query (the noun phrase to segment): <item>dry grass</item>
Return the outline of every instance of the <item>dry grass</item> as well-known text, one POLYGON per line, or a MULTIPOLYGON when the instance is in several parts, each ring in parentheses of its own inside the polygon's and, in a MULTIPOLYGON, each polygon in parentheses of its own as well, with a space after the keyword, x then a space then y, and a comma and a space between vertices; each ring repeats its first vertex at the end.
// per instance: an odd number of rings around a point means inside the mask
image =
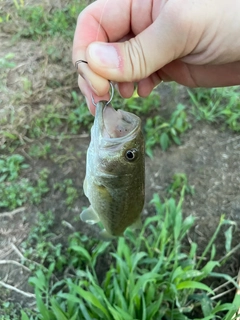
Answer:
MULTIPOLYGON (((23 143, 33 120, 43 113, 50 104, 57 109, 63 109, 65 113, 67 108, 71 103, 71 90, 78 90, 75 71, 71 64, 70 49, 70 43, 62 45, 56 38, 51 44, 51 46, 56 45, 55 50, 58 50, 57 44, 60 48, 61 57, 54 61, 54 57, 51 58, 46 52, 50 43, 46 42, 42 45, 39 43, 33 45, 32 41, 26 40, 22 40, 11 47, 11 52, 14 56, 11 61, 16 65, 12 68, 0 68, 0 82, 1 100, 0 113, 1 117, 0 142, 2 146, 9 140, 19 139, 23 143), (67 61, 66 56, 69 57, 68 62, 64 64, 59 62, 62 58, 67 61)), ((9 50, 8 45, 10 41, 10 37, 5 37, 1 43, 3 46, 2 54, 7 54, 9 50)))

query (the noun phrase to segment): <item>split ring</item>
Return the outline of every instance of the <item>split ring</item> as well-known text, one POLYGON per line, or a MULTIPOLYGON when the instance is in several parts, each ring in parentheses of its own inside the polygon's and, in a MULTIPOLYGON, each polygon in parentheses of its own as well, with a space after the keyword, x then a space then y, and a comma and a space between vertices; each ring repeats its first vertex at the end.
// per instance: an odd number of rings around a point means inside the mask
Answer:
POLYGON ((75 63, 75 67, 78 71, 78 66, 81 62, 82 63, 88 64, 88 62, 84 60, 77 60, 75 63))
MULTIPOLYGON (((111 94, 110 99, 106 102, 106 106, 112 101, 114 94, 114 87, 112 82, 110 81, 109 81, 111 89, 111 94)), ((93 95, 92 95, 91 99, 92 97, 92 102, 95 107, 97 107, 97 105, 94 100, 93 95)))

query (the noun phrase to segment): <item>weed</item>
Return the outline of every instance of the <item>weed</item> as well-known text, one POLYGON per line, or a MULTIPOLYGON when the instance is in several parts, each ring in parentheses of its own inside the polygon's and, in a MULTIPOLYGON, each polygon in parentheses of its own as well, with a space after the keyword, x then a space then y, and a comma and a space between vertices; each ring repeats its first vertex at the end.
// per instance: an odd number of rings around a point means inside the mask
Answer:
POLYGON ((205 120, 209 122, 213 122, 223 124, 223 126, 226 126, 232 130, 238 132, 240 131, 240 107, 239 90, 235 87, 230 88, 222 88, 204 89, 198 90, 200 89, 188 90, 190 98, 193 104, 193 108, 192 112, 195 116, 197 120, 205 120))
POLYGON ((46 159, 48 154, 51 152, 51 144, 50 142, 46 142, 43 144, 33 144, 30 148, 28 152, 31 157, 39 158, 43 158, 46 159))
POLYGON ((4 23, 8 22, 10 18, 10 14, 8 13, 6 13, 0 16, 0 24, 3 23, 4 23))
POLYGON ((48 192, 47 180, 49 174, 48 170, 44 169, 40 171, 37 182, 34 184, 30 182, 28 178, 20 178, 21 170, 25 169, 30 166, 24 163, 25 158, 20 155, 15 154, 14 155, 0 159, 0 172, 1 176, 0 181, 0 208, 7 208, 14 209, 22 205, 27 202, 36 204, 40 202, 42 195, 48 192))
POLYGON ((34 186, 30 183, 28 179, 23 179, 14 183, 8 184, 0 183, 0 208, 5 208, 14 209, 25 204, 26 203, 39 204, 43 195, 48 192, 49 188, 47 187, 47 183, 45 179, 41 177, 41 171, 40 174, 40 180, 38 181, 36 186, 34 186))
POLYGON ((149 95, 149 96, 143 99, 139 97, 138 96, 136 92, 135 92, 131 98, 124 100, 124 106, 121 106, 122 102, 122 98, 118 96, 117 95, 117 99, 116 104, 121 108, 123 107, 139 116, 149 115, 153 112, 159 111, 160 105, 160 97, 158 93, 154 91, 149 95))
POLYGON ((24 163, 24 157, 18 154, 14 154, 8 157, 3 157, 5 156, 0 157, 0 173, 1 177, 0 178, 0 182, 7 181, 5 180, 12 181, 17 179, 15 178, 18 178, 20 171, 29 167, 29 165, 24 163))
POLYGON ((13 0, 14 4, 17 10, 18 9, 19 11, 20 8, 25 6, 24 0, 13 0))
POLYGON ((54 186, 54 190, 60 190, 61 192, 65 192, 67 197, 66 196, 65 202, 68 207, 71 207, 76 200, 77 200, 79 195, 78 194, 78 190, 74 187, 73 186, 73 181, 70 179, 66 179, 61 183, 56 183, 54 186))
POLYGON ((30 138, 39 138, 43 136, 54 136, 59 135, 58 130, 63 126, 63 122, 66 115, 62 115, 60 110, 51 105, 48 105, 44 110, 40 116, 35 118, 31 126, 28 131, 28 134, 30 138))
POLYGON ((12 304, 14 303, 2 301, 2 296, 1 294, 0 303, 1 301, 0 314, 0 320, 19 320, 19 313, 16 309, 16 305, 12 304))
POLYGON ((56 9, 51 12, 45 10, 43 6, 39 5, 35 6, 16 5, 17 13, 18 17, 23 21, 24 21, 23 26, 25 26, 18 31, 18 36, 24 37, 31 38, 35 40, 39 39, 43 39, 45 37, 50 37, 61 34, 61 37, 68 38, 72 38, 75 27, 76 20, 77 16, 83 9, 87 4, 82 2, 76 1, 71 1, 71 3, 60 9, 56 9))
POLYGON ((75 134, 79 132, 79 128, 83 126, 85 130, 86 129, 89 130, 93 122, 93 117, 90 113, 86 105, 85 101, 82 101, 82 97, 81 97, 74 91, 72 91, 73 108, 71 108, 67 118, 68 128, 69 126, 69 132, 75 134))
POLYGON ((178 196, 180 196, 181 192, 183 189, 184 187, 185 193, 187 193, 193 195, 194 193, 194 187, 190 186, 188 182, 188 180, 186 174, 182 173, 175 173, 173 177, 172 182, 167 189, 167 191, 171 196, 175 198, 178 196))
POLYGON ((9 53, 2 58, 0 58, 0 69, 6 69, 15 67, 15 63, 11 61, 13 59, 14 55, 15 54, 9 53))
POLYGON ((36 218, 36 222, 30 231, 26 240, 21 245, 22 250, 24 257, 23 261, 32 271, 36 272, 37 277, 40 275, 45 277, 42 282, 41 280, 42 286, 51 280, 51 285, 53 279, 50 277, 61 279, 58 284, 52 286, 48 285, 48 289, 44 289, 46 294, 49 296, 55 291, 57 286, 59 286, 59 291, 65 283, 61 280, 66 277, 67 271, 65 270, 70 270, 69 276, 73 276, 87 264, 89 264, 90 254, 92 259, 91 263, 93 267, 96 265, 97 259, 109 245, 109 243, 103 243, 100 247, 96 240, 87 237, 76 232, 70 235, 68 239, 68 245, 66 238, 61 237, 61 241, 59 244, 59 235, 53 234, 51 231, 54 225, 55 218, 51 210, 44 213, 37 213, 36 218))
MULTIPOLYGON (((100 249, 97 244, 96 240, 92 240, 78 233, 71 234, 68 239, 68 245, 66 245, 66 239, 62 239, 61 244, 56 241, 60 237, 50 231, 54 224, 54 216, 52 212, 48 211, 43 214, 39 212, 36 216, 36 223, 31 229, 27 238, 21 245, 24 257, 23 261, 25 265, 36 273, 37 277, 40 275, 45 277, 41 283, 42 287, 50 280, 51 276, 65 277, 65 270, 67 269, 71 270, 72 276, 88 262, 90 255, 90 251, 92 254, 92 263, 95 267, 97 257, 102 253, 101 248, 107 248, 110 243, 104 243, 100 249)), ((47 295, 55 291, 54 287, 49 287, 44 289, 47 295)), ((61 287, 62 279, 58 285, 61 287)))
POLYGON ((64 108, 57 108, 52 105, 48 105, 39 116, 35 118, 30 127, 28 131, 29 138, 39 138, 45 136, 59 136, 59 132, 62 132, 62 135, 72 134, 76 134, 84 130, 89 130, 93 122, 93 117, 90 113, 86 106, 86 103, 82 101, 82 97, 78 96, 76 92, 72 92, 72 97, 71 106, 67 110, 64 108))
POLYGON ((47 211, 47 212, 43 214, 39 212, 36 216, 37 223, 31 229, 27 238, 21 245, 24 255, 25 259, 31 258, 31 260, 28 264, 29 268, 36 271, 36 266, 35 262, 41 265, 45 265, 47 267, 54 261, 58 266, 60 265, 62 244, 55 245, 52 240, 56 236, 50 232, 50 230, 54 223, 54 216, 51 211, 47 211))
POLYGON ((158 115, 154 117, 147 119, 146 124, 144 129, 146 134, 146 152, 151 158, 153 155, 152 150, 155 145, 159 144, 163 150, 166 150, 170 145, 173 142, 179 145, 181 142, 179 136, 181 134, 191 127, 188 121, 187 122, 187 117, 184 105, 178 104, 175 111, 172 114, 169 120, 164 119, 158 115))
POLYGON ((201 319, 214 319, 220 315, 224 320, 230 320, 228 312, 227 316, 225 311, 235 312, 239 307, 228 304, 223 304, 212 299, 215 290, 204 284, 203 280, 210 276, 225 278, 237 286, 233 279, 226 275, 215 273, 214 268, 220 266, 220 261, 214 260, 215 256, 214 243, 222 225, 232 225, 232 222, 226 220, 222 217, 215 233, 201 256, 197 257, 197 244, 192 242, 188 251, 183 244, 185 237, 195 222, 192 216, 182 219, 181 209, 185 191, 183 186, 180 199, 177 204, 173 198, 167 199, 163 204, 156 193, 152 201, 157 212, 156 216, 147 218, 139 235, 136 237, 131 229, 127 229, 125 237, 118 240, 117 250, 111 253, 113 261, 101 284, 95 270, 97 259, 108 247, 110 243, 100 242, 92 251, 88 251, 81 241, 70 242, 71 262, 75 258, 76 265, 70 264, 75 268, 74 275, 53 283, 54 263, 46 270, 38 270, 35 275, 29 280, 35 289, 38 312, 35 319, 97 319, 132 319, 158 320, 163 319, 192 319, 191 314, 196 309, 203 314, 201 319), (85 261, 85 267, 79 269, 78 259, 85 261), (204 262, 206 255, 210 255, 209 261, 204 262))

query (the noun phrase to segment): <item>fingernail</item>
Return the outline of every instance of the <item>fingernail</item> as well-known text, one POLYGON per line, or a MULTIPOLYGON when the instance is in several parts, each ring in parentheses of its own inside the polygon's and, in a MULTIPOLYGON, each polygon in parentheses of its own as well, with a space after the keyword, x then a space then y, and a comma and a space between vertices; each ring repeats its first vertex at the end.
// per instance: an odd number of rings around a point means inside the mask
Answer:
POLYGON ((94 62, 100 66, 104 67, 113 68, 117 68, 120 66, 121 58, 118 54, 118 53, 115 47, 111 45, 102 43, 94 43, 89 46, 89 53, 90 57, 94 62))

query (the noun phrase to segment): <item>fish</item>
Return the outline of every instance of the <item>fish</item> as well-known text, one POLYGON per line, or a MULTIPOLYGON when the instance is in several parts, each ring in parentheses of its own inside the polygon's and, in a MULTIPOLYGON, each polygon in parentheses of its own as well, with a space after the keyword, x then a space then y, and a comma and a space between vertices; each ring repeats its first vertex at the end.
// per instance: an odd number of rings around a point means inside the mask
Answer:
POLYGON ((143 134, 141 128, 141 119, 133 113, 127 112, 120 109, 116 110, 106 101, 101 101, 96 104, 96 110, 94 123, 91 129, 91 138, 86 157, 86 173, 83 185, 84 192, 91 205, 80 214, 81 220, 91 225, 96 223, 101 222, 104 228, 100 234, 101 237, 106 240, 116 237, 122 236, 126 228, 130 226, 134 228, 141 228, 141 213, 144 205, 145 189, 145 155, 143 134))

